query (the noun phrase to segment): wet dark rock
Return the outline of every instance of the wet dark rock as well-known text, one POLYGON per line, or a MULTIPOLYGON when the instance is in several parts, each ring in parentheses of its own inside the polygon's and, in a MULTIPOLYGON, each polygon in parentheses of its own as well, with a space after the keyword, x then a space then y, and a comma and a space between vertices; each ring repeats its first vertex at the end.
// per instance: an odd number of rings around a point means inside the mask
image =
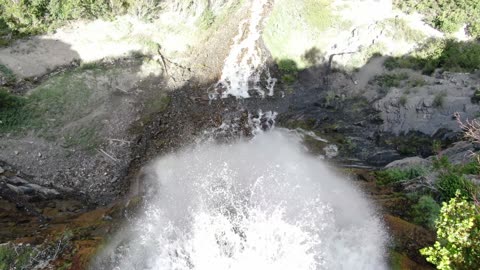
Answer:
POLYGON ((368 159, 368 163, 375 166, 383 166, 386 164, 391 163, 391 162, 399 159, 402 157, 397 151, 393 150, 384 150, 375 153, 367 158, 368 159))

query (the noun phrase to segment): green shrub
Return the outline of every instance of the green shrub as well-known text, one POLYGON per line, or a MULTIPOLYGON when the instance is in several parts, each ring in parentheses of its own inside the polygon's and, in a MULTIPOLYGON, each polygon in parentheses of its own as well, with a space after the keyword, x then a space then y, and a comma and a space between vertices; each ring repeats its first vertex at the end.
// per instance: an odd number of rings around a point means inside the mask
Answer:
POLYGON ((142 18, 151 19, 160 8, 160 0, 144 0, 140 1, 128 0, 14 0, 0 0, 0 38, 5 32, 13 33, 17 35, 29 35, 42 33, 57 27, 70 20, 81 19, 92 19, 102 17, 111 17, 119 14, 130 13, 142 18))
POLYGON ((405 106, 408 100, 407 96, 406 95, 402 95, 399 99, 399 103, 401 106, 405 106))
POLYGON ((200 18, 200 24, 202 28, 207 29, 214 23, 216 18, 215 15, 212 10, 207 8, 202 14, 200 18))
POLYGON ((444 93, 437 93, 434 98, 432 103, 433 107, 439 108, 443 107, 444 103, 444 101, 446 94, 444 93))
POLYGON ((464 175, 457 172, 450 171, 448 172, 440 174, 435 184, 436 187, 439 191, 441 195, 442 201, 446 201, 454 197, 458 190, 463 196, 467 197, 471 197, 474 192, 475 192, 475 188, 474 184, 465 178, 464 175))
POLYGON ((4 65, 0 64, 0 77, 2 77, 7 81, 4 83, 8 84, 12 84, 15 82, 16 78, 16 77, 12 71, 7 67, 4 65))
POLYGON ((278 67, 280 72, 282 76, 282 81, 286 83, 291 83, 295 81, 297 77, 298 73, 299 70, 296 62, 290 59, 282 59, 277 62, 278 67))
POLYGON ((392 74, 387 74, 379 75, 375 76, 374 81, 380 86, 384 88, 399 87, 402 81, 403 81, 409 78, 408 74, 406 73, 390 73, 392 74))
POLYGON ((479 89, 475 90, 475 91, 472 97, 471 98, 471 102, 474 103, 479 103, 480 101, 480 89, 479 89))
POLYGON ((478 189, 473 183, 465 178, 465 175, 470 174, 480 174, 480 166, 477 162, 473 161, 468 163, 455 165, 450 162, 447 157, 444 156, 439 158, 438 157, 433 160, 433 168, 440 173, 435 185, 439 192, 441 197, 442 201, 446 201, 454 197, 456 192, 459 191, 462 196, 472 198, 472 195, 476 193, 478 189))
POLYGON ((447 203, 444 202, 436 225, 437 231, 437 241, 432 246, 421 249, 420 253, 425 256, 428 261, 435 265, 439 269, 443 270, 466 269, 477 269, 480 264, 480 208, 473 203, 468 201, 457 192, 456 195, 447 203))
POLYGON ((14 109, 20 107, 24 104, 24 99, 11 94, 5 89, 0 88, 0 111, 8 110, 10 109, 14 109))
POLYGON ((435 224, 435 220, 436 220, 440 212, 440 205, 429 195, 425 195, 420 197, 418 201, 412 208, 412 213, 413 221, 418 224, 422 225, 430 229, 434 229, 435 224))
POLYGON ((440 69, 448 71, 461 72, 472 72, 480 67, 480 44, 476 42, 463 42, 452 40, 443 40, 431 39, 416 51, 408 55, 400 57, 390 57, 384 62, 384 66, 390 70, 397 68, 405 68, 421 70, 426 74, 432 74, 436 69, 440 69))
POLYGON ((397 182, 406 180, 410 180, 420 176, 426 175, 428 171, 426 168, 418 166, 402 169, 394 168, 376 172, 377 181, 380 185, 384 185, 397 182))
POLYGON ((394 3, 400 9, 407 12, 419 12, 425 15, 428 23, 438 29, 448 33, 452 33, 460 29, 465 23, 469 32, 473 37, 480 37, 480 21, 478 15, 480 12, 480 3, 476 0, 395 0, 394 3))

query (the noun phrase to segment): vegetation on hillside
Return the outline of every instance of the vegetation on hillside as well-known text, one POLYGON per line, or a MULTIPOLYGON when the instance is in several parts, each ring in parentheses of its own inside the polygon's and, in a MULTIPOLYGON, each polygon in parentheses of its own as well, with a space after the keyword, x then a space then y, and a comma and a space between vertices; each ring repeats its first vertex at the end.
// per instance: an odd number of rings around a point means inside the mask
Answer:
POLYGON ((160 10, 160 0, 143 0, 139 1, 129 0, 20 0, 16 1, 8 0, 0 0, 0 37, 7 34, 22 35, 38 34, 49 30, 56 27, 69 20, 80 19, 91 19, 101 17, 109 17, 120 14, 131 13, 147 19, 152 17, 156 11, 160 10))
POLYGON ((437 266, 437 269, 443 270, 464 269, 477 269, 480 264, 480 207, 478 203, 474 203, 463 197, 459 193, 447 203, 443 203, 440 216, 436 223, 437 233, 437 240, 433 246, 422 249, 421 253, 426 256, 427 260, 437 266))
POLYGON ((391 57, 385 61, 385 67, 390 70, 396 68, 407 68, 419 70, 426 74, 431 74, 437 69, 441 69, 446 71, 461 72, 472 72, 480 67, 480 44, 477 42, 463 42, 452 40, 447 40, 431 39, 422 46, 416 51, 408 55, 400 57, 391 57))
MULTIPOLYGON (((409 216, 410 221, 436 231, 437 239, 433 245, 420 250, 421 254, 431 263, 441 270, 468 269, 477 269, 480 264, 480 204, 478 200, 480 193, 480 187, 470 180, 471 176, 480 175, 480 158, 475 158, 470 162, 462 164, 453 164, 437 149, 438 156, 434 158, 432 166, 427 167, 415 166, 417 167, 387 169, 376 173, 378 184, 383 185, 397 184, 401 182, 406 183, 416 180, 422 187, 415 192, 409 193, 405 196, 413 202, 409 216)), ((461 127, 465 132, 466 138, 478 143, 480 139, 480 123, 476 121, 469 121, 465 123, 459 122, 461 127)))
POLYGON ((442 31, 449 33, 455 32, 465 25, 469 34, 476 38, 480 38, 480 1, 476 0, 395 0, 394 2, 397 7, 406 12, 419 12, 425 15, 427 22, 434 27, 442 31))

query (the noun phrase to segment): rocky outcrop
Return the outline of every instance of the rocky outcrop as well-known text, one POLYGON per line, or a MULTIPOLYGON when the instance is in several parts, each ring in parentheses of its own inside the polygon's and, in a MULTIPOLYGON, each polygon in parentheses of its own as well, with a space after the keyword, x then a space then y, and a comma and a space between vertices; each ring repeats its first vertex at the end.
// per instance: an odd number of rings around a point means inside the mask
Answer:
POLYGON ((432 165, 431 161, 420 157, 410 157, 394 161, 386 165, 385 168, 388 169, 396 168, 401 169, 412 167, 427 167, 432 165))
POLYGON ((474 74, 468 74, 446 73, 438 74, 435 78, 424 76, 420 79, 425 81, 425 85, 411 88, 407 86, 403 87, 390 89, 388 93, 373 105, 380 112, 384 121, 381 127, 382 131, 396 134, 407 133, 413 131, 417 131, 432 136, 442 130, 459 131, 459 126, 454 117, 454 113, 458 112, 462 119, 467 118, 471 119, 475 117, 480 108, 477 104, 472 104, 471 99, 474 94, 475 90, 472 86, 476 85, 476 79, 474 74))

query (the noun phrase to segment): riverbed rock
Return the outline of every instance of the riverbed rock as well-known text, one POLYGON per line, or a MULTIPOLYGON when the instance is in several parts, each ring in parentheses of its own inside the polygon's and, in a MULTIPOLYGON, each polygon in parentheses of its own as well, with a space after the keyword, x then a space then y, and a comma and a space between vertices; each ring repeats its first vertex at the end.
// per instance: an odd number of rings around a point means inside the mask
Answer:
MULTIPOLYGON (((475 153, 479 152, 479 146, 471 142, 465 141, 460 141, 455 143, 450 147, 442 151, 441 154, 442 156, 446 156, 450 162, 454 164, 458 164, 465 163, 471 161, 475 153)), ((431 160, 435 157, 430 157, 429 160, 431 160)))
MULTIPOLYGON (((443 78, 442 83, 438 84, 430 77, 426 76, 420 77, 425 81, 425 85, 414 87, 407 85, 390 89, 384 97, 375 102, 374 107, 381 112, 382 118, 384 122, 381 127, 383 131, 396 134, 407 133, 411 131, 418 131, 428 135, 432 136, 441 130, 460 131, 459 125, 453 115, 458 112, 463 120, 465 118, 473 119, 480 108, 478 104, 472 104, 471 99, 475 91, 471 86, 476 85, 476 78, 471 74, 445 72, 439 76, 443 78), (466 83, 459 85, 454 82, 461 81, 466 83)), ((379 91, 373 87, 366 92, 379 91)))
POLYGON ((432 162, 429 160, 416 156, 417 157, 409 157, 391 162, 384 167, 387 169, 391 169, 395 168, 402 169, 413 167, 427 167, 431 166, 432 162))

